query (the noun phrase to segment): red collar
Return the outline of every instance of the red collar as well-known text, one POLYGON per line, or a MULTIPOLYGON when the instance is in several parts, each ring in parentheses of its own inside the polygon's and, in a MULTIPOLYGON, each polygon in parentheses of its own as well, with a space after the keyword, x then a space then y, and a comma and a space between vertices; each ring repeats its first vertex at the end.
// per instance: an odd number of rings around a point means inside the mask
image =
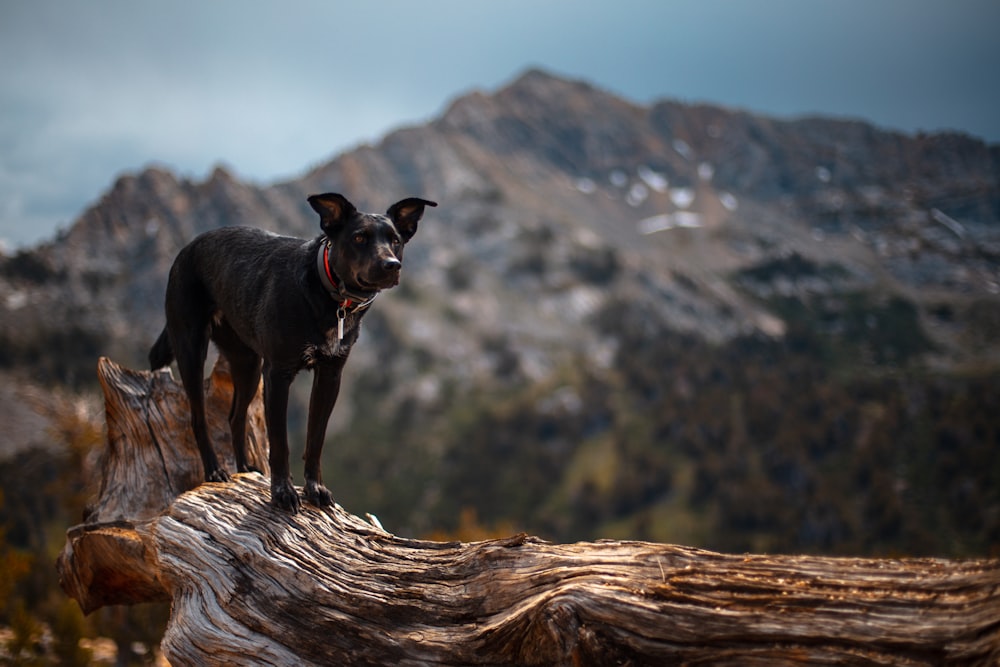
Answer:
POLYGON ((339 284, 330 266, 329 257, 330 243, 327 239, 322 241, 317 254, 317 268, 322 283, 333 298, 338 301, 338 306, 347 312, 354 313, 365 309, 373 302, 378 293, 364 294, 352 293, 344 286, 339 284))
MULTIPOLYGON (((324 273, 330 285, 332 285, 338 293, 338 296, 341 292, 340 287, 335 278, 329 266, 329 244, 324 243, 322 252, 324 273)), ((352 301, 350 298, 346 298, 340 303, 340 307, 344 308, 348 308, 352 305, 352 301)))

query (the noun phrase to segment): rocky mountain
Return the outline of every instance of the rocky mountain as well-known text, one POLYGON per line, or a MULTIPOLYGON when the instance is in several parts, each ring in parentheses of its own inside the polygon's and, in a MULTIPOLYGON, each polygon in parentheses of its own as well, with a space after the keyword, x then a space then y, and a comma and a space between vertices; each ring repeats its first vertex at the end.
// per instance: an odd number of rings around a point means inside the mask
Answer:
POLYGON ((901 422, 940 408, 929 396, 950 400, 978 431, 953 414, 948 426, 970 450, 956 457, 959 475, 938 492, 973 498, 987 518, 959 531, 960 551, 1000 545, 1000 460, 982 444, 999 433, 998 419, 983 411, 1000 355, 1000 147, 961 134, 903 135, 859 121, 822 118, 779 120, 737 110, 665 101, 640 106, 587 84, 531 70, 498 91, 465 94, 427 125, 398 129, 374 145, 353 149, 291 181, 269 185, 243 183, 221 168, 199 183, 157 168, 123 176, 67 230, 48 243, 0 260, 0 365, 10 377, 88 388, 98 354, 138 368, 161 326, 165 276, 176 252, 199 231, 244 223, 302 237, 319 233, 306 195, 338 190, 364 210, 380 210, 405 195, 437 200, 407 252, 403 285, 381 297, 355 350, 331 433, 327 469, 337 469, 333 489, 348 508, 373 511, 414 533, 456 525, 458 515, 514 524, 559 538, 619 534, 726 546, 715 530, 737 530, 736 546, 934 550, 907 509, 928 499, 910 497, 924 468, 867 444, 874 438, 924 438, 901 422), (725 510, 712 503, 742 460, 745 492, 782 516, 789 501, 804 507, 781 528, 797 538, 772 538, 780 529, 748 508, 748 497, 732 492, 725 510), (842 459, 879 494, 861 509, 839 506, 837 484, 819 470, 842 459), (801 437, 776 434, 784 418, 801 437), (869 463, 886 476, 873 483, 869 463))

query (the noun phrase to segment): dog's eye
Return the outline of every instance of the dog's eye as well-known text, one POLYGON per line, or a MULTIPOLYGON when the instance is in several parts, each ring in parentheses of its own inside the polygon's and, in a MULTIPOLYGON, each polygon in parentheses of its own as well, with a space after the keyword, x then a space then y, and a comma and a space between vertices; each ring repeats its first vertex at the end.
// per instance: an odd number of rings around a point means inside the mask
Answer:
POLYGON ((358 245, 362 245, 367 242, 367 238, 364 234, 355 234, 353 238, 353 242, 358 245))

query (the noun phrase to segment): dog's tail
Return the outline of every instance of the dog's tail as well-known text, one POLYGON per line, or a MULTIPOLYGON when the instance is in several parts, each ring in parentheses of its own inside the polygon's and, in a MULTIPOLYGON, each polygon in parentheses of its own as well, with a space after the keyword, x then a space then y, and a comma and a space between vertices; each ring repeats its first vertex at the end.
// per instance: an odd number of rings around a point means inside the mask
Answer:
POLYGON ((150 350, 149 355, 150 370, 157 370, 170 364, 174 358, 174 355, 170 343, 166 328, 164 329, 150 350))

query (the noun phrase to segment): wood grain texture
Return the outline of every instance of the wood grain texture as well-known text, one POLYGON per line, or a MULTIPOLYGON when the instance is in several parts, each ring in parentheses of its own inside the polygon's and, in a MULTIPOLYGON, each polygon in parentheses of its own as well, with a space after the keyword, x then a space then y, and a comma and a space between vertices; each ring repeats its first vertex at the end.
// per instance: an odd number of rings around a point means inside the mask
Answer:
MULTIPOLYGON (((440 543, 398 537, 337 507, 321 510, 307 505, 295 516, 269 506, 269 483, 263 475, 247 473, 226 484, 205 484, 180 494, 156 515, 115 522, 93 522, 71 529, 59 568, 65 581, 75 578, 88 585, 66 588, 87 610, 105 604, 171 598, 172 616, 161 648, 173 665, 274 664, 522 665, 714 664, 994 665, 1000 663, 1000 560, 870 559, 720 554, 681 546, 623 541, 553 544, 525 535, 474 543, 440 543), (133 583, 110 585, 101 578, 133 583)), ((149 377, 147 390, 159 393, 162 378, 149 377)), ((151 444, 132 440, 129 447, 147 447, 151 444)))
MULTIPOLYGON (((90 508, 87 521, 98 522, 152 518, 167 508, 178 495, 200 485, 204 479, 204 471, 190 425, 190 411, 186 395, 169 370, 138 372, 122 367, 103 357, 98 364, 98 376, 104 393, 108 443, 102 461, 102 476, 98 502, 90 508)), ((209 435, 221 464, 235 473, 235 460, 227 417, 234 389, 226 361, 220 357, 206 383, 205 398, 209 435)), ((259 391, 248 411, 247 457, 250 464, 269 474, 268 448, 261 396, 259 391)))

